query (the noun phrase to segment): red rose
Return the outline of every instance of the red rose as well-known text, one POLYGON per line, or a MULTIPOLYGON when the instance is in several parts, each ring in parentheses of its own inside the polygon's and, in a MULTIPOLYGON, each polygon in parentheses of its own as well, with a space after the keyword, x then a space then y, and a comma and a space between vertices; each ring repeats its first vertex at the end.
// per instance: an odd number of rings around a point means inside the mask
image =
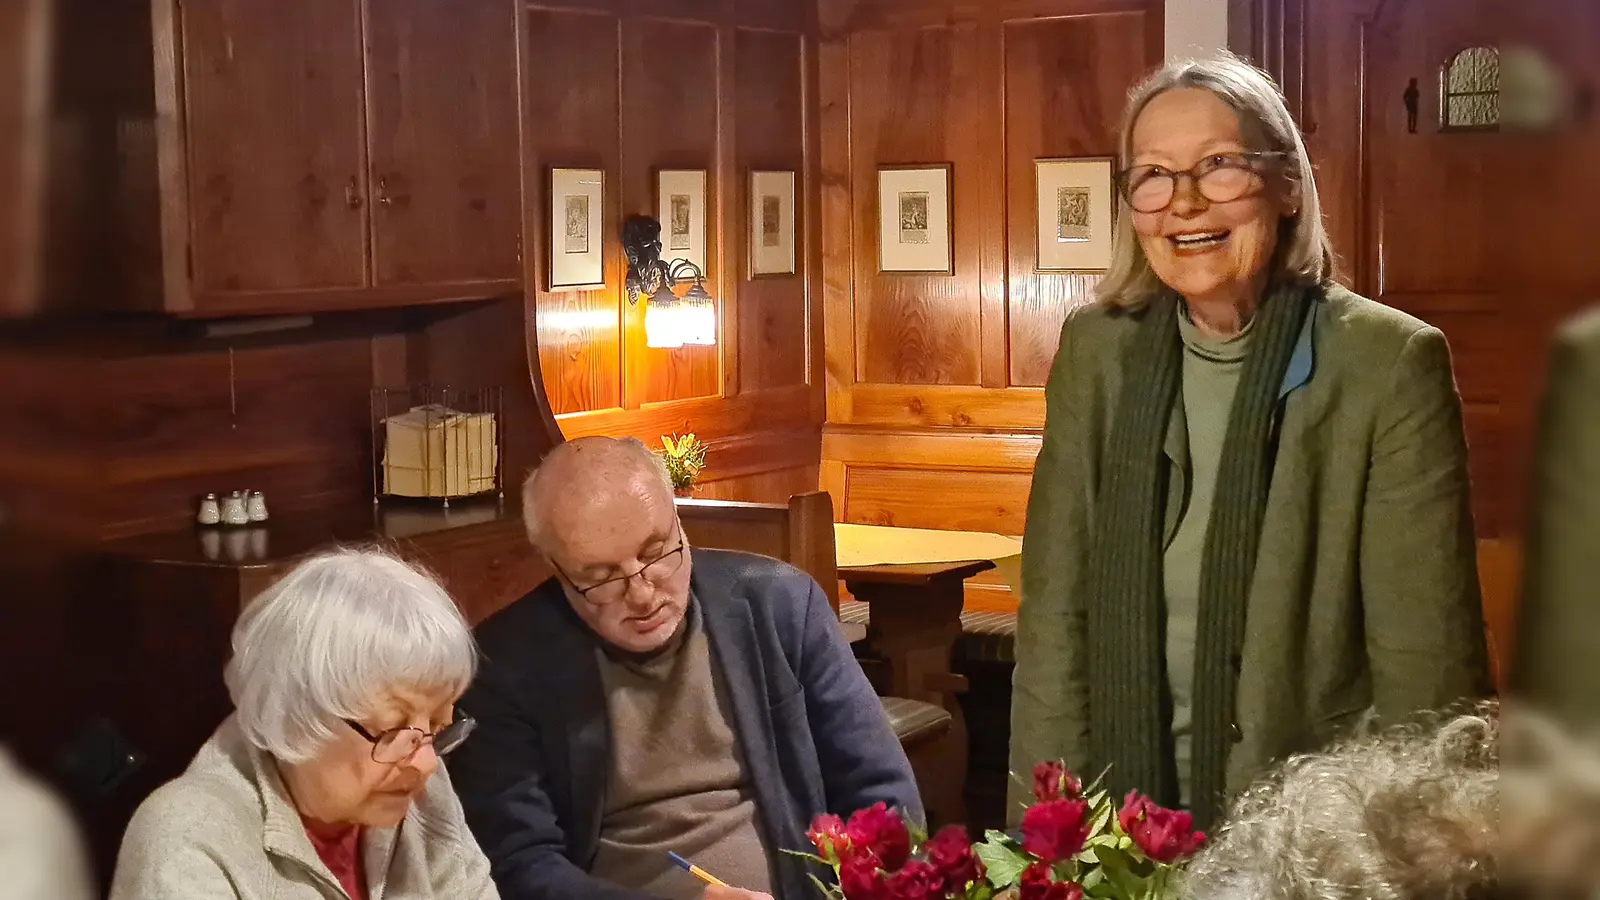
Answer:
POLYGON ((967 885, 982 876, 982 863, 974 856, 968 834, 962 825, 946 826, 923 844, 923 851, 928 861, 938 872, 949 890, 959 892, 967 885))
POLYGON ((1057 882, 1052 880, 1052 871, 1047 863, 1037 863, 1024 870, 1020 877, 1018 896, 1018 900, 1081 900, 1083 893, 1082 885, 1072 882, 1057 882))
POLYGON ((866 850, 875 855, 883 868, 890 871, 899 870, 910 857, 910 838, 904 821, 895 813, 890 811, 884 803, 880 802, 870 807, 856 812, 852 815, 846 828, 846 834, 851 846, 851 852, 866 850))
POLYGON ((945 880, 932 864, 918 860, 908 861, 898 872, 888 878, 888 897, 892 900, 942 900, 945 896, 945 880))
POLYGON ((1035 804, 1026 811, 1021 823, 1023 850, 1046 863, 1052 863, 1070 858, 1081 851, 1088 836, 1087 804, 1080 800, 1062 799, 1035 804))
POLYGON ((1154 862, 1166 864, 1193 855, 1205 841, 1205 833, 1192 830, 1192 817, 1189 813, 1163 808, 1136 791, 1130 791, 1117 818, 1124 833, 1128 835, 1145 856, 1154 862))
POLYGON ((879 868, 878 860, 869 853, 844 861, 839 871, 839 884, 845 900, 892 900, 887 882, 879 868))
POLYGON ((836 815, 826 814, 814 818, 811 829, 807 833, 819 856, 831 864, 836 865, 848 854, 851 846, 843 820, 836 815))
POLYGON ((1054 761, 1037 764, 1033 771, 1033 793, 1037 801, 1046 802, 1064 798, 1075 798, 1081 793, 1081 783, 1068 772, 1062 762, 1054 761))

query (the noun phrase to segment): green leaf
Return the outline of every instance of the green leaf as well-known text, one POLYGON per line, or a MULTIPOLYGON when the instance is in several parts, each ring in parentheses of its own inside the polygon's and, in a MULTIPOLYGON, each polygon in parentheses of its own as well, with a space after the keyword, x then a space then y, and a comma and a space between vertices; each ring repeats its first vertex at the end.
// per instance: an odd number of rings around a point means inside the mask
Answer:
POLYGON ((1004 889, 1017 883, 1023 870, 1033 863, 1032 858, 1007 846, 991 843, 984 843, 974 848, 975 855, 984 863, 989 882, 997 888, 1004 889))
POLYGON ((1112 817, 1112 813, 1110 804, 1105 804, 1098 807, 1098 811, 1095 814, 1088 833, 1092 835, 1101 836, 1112 817))
POLYGON ((838 898, 838 900, 842 900, 842 889, 828 885, 820 880, 815 874, 808 873, 808 876, 821 895, 826 898, 838 898))
POLYGON ((785 854, 809 860, 825 866, 833 867, 831 863, 813 853, 792 850, 784 848, 779 851, 785 854))

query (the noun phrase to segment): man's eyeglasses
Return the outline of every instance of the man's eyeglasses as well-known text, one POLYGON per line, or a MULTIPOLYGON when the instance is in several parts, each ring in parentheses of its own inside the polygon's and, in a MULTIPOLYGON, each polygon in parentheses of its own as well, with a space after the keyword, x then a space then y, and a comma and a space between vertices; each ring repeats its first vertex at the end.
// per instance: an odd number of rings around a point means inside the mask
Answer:
POLYGON ((1174 172, 1158 165, 1140 165, 1131 167, 1117 174, 1116 179, 1119 188, 1133 210, 1140 213, 1155 213, 1167 209, 1175 196, 1179 179, 1185 177, 1192 179, 1201 196, 1212 203, 1224 203, 1239 199, 1262 188, 1262 170, 1270 163, 1279 162, 1287 157, 1286 153, 1262 151, 1212 154, 1191 169, 1174 172))
POLYGON ((373 744, 372 759, 381 764, 400 764, 410 759, 424 745, 431 744, 437 756, 445 756, 461 745, 475 728, 476 721, 469 717, 459 717, 439 731, 431 733, 409 726, 395 728, 374 734, 354 720, 345 720, 346 724, 362 737, 373 744))
POLYGON ((638 571, 613 577, 586 587, 580 586, 557 565, 552 561, 552 565, 573 590, 590 603, 596 605, 605 605, 619 601, 626 595, 631 581, 636 577, 646 582, 658 584, 672 576, 682 566, 686 544, 680 523, 678 527, 678 545, 642 565, 638 571))

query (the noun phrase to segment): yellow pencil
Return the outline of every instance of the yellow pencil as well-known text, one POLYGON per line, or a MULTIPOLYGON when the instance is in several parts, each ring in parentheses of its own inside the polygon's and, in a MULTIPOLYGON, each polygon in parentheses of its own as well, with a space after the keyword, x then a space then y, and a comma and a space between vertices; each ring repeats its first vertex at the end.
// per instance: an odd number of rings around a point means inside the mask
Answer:
POLYGON ((669 851, 669 857, 673 863, 709 885, 726 887, 724 882, 675 853, 669 851))

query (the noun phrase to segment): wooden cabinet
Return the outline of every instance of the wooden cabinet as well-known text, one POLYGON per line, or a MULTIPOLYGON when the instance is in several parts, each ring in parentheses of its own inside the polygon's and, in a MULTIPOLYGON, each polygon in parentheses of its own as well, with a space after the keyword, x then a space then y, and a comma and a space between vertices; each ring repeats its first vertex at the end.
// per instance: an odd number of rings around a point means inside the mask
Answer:
POLYGON ((184 100, 182 136, 186 153, 192 304, 200 311, 213 304, 296 305, 291 295, 362 288, 369 285, 367 189, 361 19, 357 0, 186 0, 181 7, 184 100))
POLYGON ((514 4, 489 0, 441 3, 436 0, 367 0, 368 126, 374 284, 379 287, 505 281, 520 279, 520 164, 514 4))
POLYGON ((521 189, 517 83, 516 4, 510 0, 469 0, 444 4, 427 0, 182 0, 178 4, 182 146, 169 148, 174 168, 188 168, 180 185, 187 195, 187 227, 168 229, 171 239, 188 239, 188 297, 166 297, 166 308, 198 314, 312 310, 487 297, 520 289, 521 189))
POLYGON ((54 75, 63 87, 50 156, 55 184, 52 259, 62 260, 51 301, 60 308, 135 309, 198 317, 313 312, 511 296, 521 292, 522 191, 517 0, 53 0, 64 13, 54 52, 74 63, 54 75))

